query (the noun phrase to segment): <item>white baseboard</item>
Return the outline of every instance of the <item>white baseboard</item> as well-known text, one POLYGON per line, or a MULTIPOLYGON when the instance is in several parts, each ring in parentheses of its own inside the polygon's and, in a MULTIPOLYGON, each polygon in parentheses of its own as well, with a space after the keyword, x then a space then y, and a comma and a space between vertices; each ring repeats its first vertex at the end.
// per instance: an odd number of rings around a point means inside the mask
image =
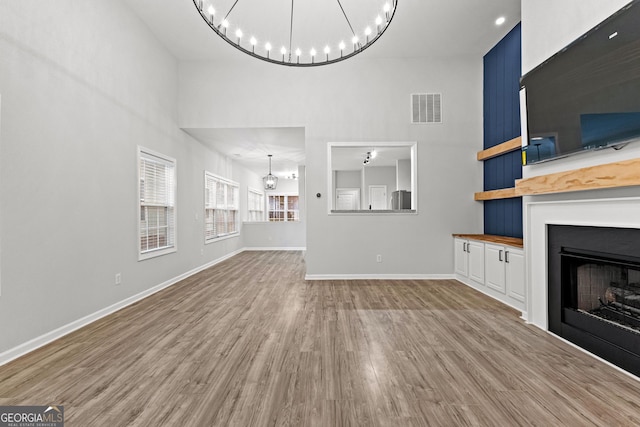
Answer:
POLYGON ((456 274, 454 278, 461 283, 474 289, 481 293, 514 309, 521 313, 520 318, 526 321, 526 313, 523 308, 518 306, 512 302, 508 300, 506 295, 500 294, 488 288, 484 285, 474 281, 470 279, 456 274))
POLYGON ((456 277, 452 274, 393 274, 336 274, 322 275, 306 274, 305 280, 313 281, 322 280, 438 280, 453 279, 456 277))
POLYGON ((114 304, 70 323, 17 346, 0 354, 0 366, 20 357, 64 336, 87 325, 130 305, 143 299, 199 272, 215 265, 244 251, 244 249, 240 249, 191 270, 114 304))
POLYGON ((302 252, 306 251, 306 247, 246 247, 245 246, 244 251, 302 251, 302 252))

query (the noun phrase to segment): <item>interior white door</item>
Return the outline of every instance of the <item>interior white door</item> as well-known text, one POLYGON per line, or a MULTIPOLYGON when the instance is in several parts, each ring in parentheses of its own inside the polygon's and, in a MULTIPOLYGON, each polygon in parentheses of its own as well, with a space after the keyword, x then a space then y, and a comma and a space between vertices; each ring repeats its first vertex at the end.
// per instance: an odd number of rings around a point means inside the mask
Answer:
POLYGON ((335 210, 360 210, 360 189, 338 188, 336 191, 336 199, 335 210))
POLYGON ((387 194, 387 185, 369 185, 369 201, 371 210, 384 210, 388 209, 387 194))

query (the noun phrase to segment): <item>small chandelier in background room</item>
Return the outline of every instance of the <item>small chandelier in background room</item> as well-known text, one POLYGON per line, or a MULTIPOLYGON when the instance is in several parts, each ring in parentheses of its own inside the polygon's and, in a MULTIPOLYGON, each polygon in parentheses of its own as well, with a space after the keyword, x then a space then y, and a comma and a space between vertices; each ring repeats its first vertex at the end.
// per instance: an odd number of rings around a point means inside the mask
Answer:
POLYGON ((369 0, 330 0, 306 0, 297 4, 292 0, 289 8, 288 2, 282 1, 278 2, 257 0, 193 0, 202 18, 215 33, 232 46, 252 57, 280 65, 304 67, 332 64, 352 57, 365 50, 381 37, 388 27, 395 13, 398 0, 381 0, 379 5, 369 0))
POLYGON ((270 154, 268 155, 269 159, 269 171, 268 175, 264 176, 263 179, 264 189, 267 190, 275 190, 277 186, 278 179, 279 178, 272 174, 271 167, 271 161, 272 155, 270 154))

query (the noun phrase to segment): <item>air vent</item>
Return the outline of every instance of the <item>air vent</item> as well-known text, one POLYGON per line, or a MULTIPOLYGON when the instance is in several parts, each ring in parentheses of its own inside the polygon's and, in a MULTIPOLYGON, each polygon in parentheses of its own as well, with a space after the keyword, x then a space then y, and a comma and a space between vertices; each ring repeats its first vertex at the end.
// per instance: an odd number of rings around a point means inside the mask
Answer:
POLYGON ((412 124, 437 123, 442 123, 441 98, 441 94, 412 94, 412 124))

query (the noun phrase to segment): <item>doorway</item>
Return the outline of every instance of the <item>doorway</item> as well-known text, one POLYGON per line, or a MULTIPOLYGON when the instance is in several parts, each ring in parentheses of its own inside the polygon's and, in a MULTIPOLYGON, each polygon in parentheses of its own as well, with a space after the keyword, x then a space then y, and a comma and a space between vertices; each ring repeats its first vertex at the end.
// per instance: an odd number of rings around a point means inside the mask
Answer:
POLYGON ((369 185, 369 204, 370 210, 388 210, 387 193, 387 185, 369 185))
POLYGON ((336 210, 360 210, 360 188, 336 188, 336 210))

